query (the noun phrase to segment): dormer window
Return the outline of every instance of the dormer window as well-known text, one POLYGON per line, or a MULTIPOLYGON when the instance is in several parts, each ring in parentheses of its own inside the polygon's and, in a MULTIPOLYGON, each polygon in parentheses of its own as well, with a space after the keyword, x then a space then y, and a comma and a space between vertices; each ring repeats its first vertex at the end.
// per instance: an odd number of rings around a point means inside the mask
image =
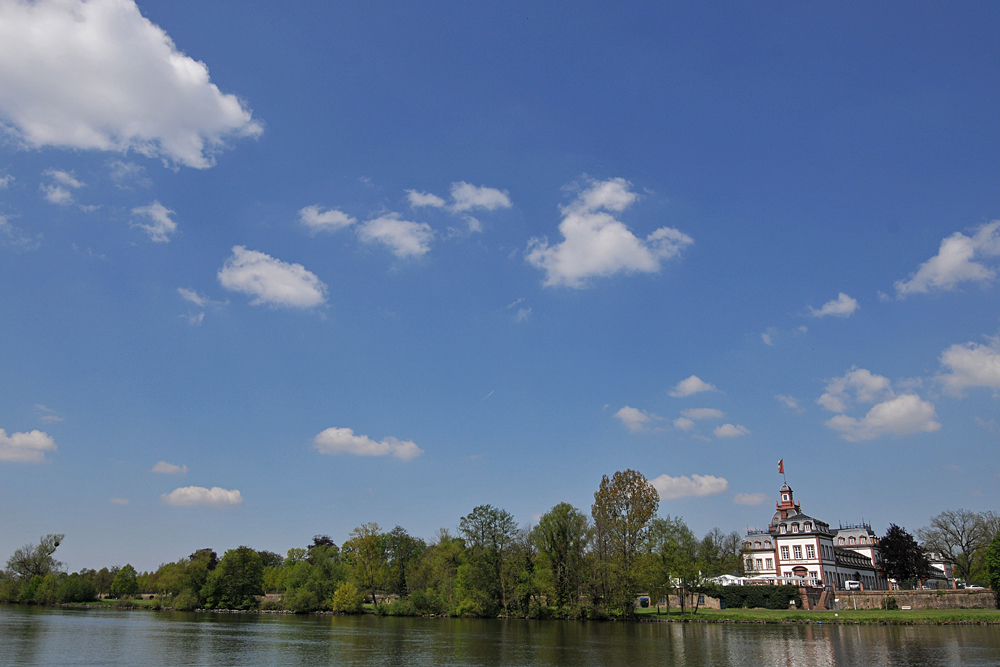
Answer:
POLYGON ((785 534, 786 532, 786 526, 785 524, 781 524, 779 528, 780 535, 781 534, 785 534))
POLYGON ((764 544, 765 548, 766 548, 770 549, 772 546, 772 544, 770 540, 766 540, 764 544))
POLYGON ((854 537, 850 537, 849 539, 849 543, 852 545, 856 543, 856 541, 854 537))
POLYGON ((746 549, 750 549, 751 547, 751 542, 747 541, 745 543, 744 541, 744 546, 746 549))
POLYGON ((838 544, 843 545, 845 544, 845 539, 842 537, 838 539, 838 544))
POLYGON ((761 543, 758 541, 757 540, 754 544, 754 548, 756 549, 760 549, 761 547, 761 543))
POLYGON ((804 524, 804 532, 811 532, 812 528, 812 524, 808 522, 804 524))
POLYGON ((793 524, 792 525, 792 532, 794 533, 798 533, 799 531, 799 524, 795 523, 793 524))
POLYGON ((867 541, 866 537, 862 536, 860 539, 860 543, 862 544, 866 544, 867 542, 867 541))

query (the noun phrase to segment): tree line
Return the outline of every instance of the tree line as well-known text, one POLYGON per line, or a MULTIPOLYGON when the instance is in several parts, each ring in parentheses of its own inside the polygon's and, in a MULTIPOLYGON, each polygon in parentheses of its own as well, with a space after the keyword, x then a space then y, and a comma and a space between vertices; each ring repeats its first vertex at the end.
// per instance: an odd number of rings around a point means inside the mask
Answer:
MULTIPOLYGON (((54 554, 64 535, 49 535, 14 552, 0 578, 0 602, 49 604, 93 601, 97 596, 127 599, 141 593, 156 595, 154 604, 177 609, 285 609, 300 613, 319 611, 358 613, 367 600, 377 613, 397 615, 503 616, 577 618, 627 618, 635 613, 635 596, 644 592, 656 606, 676 598, 683 607, 692 593, 719 593, 706 579, 722 574, 743 573, 742 535, 714 529, 699 539, 680 517, 658 517, 659 496, 644 475, 629 469, 601 479, 589 515, 566 502, 556 505, 531 526, 519 526, 508 511, 487 504, 476 507, 459 521, 457 533, 441 528, 430 542, 411 535, 399 525, 385 532, 376 522, 357 526, 339 546, 327 535, 316 535, 310 544, 289 549, 284 555, 243 546, 226 551, 221 558, 208 547, 148 572, 138 572, 130 565, 66 574, 54 554)), ((996 514, 947 511, 933 518, 930 527, 916 531, 923 543, 893 524, 879 543, 885 575, 900 582, 927 578, 927 550, 943 553, 965 582, 981 582, 1000 592, 1000 532, 996 514)), ((768 605, 779 605, 792 592, 775 590, 768 605)))

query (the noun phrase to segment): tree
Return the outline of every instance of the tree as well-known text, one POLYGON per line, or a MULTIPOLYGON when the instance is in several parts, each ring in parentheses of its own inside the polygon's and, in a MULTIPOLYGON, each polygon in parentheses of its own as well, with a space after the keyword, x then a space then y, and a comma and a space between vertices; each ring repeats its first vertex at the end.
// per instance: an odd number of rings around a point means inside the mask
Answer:
POLYGON ((226 551, 218 566, 212 571, 204 588, 203 595, 209 607, 228 609, 254 609, 258 606, 257 596, 263 595, 263 565, 260 555, 250 547, 240 546, 240 547, 226 551))
POLYGON ((391 593, 404 597, 409 591, 407 580, 407 570, 426 548, 425 542, 421 539, 412 537, 402 527, 397 525, 393 530, 383 535, 388 569, 387 587, 391 593))
POLYGON ((634 614, 633 604, 635 583, 634 561, 644 548, 648 533, 648 525, 657 510, 659 501, 658 492, 640 472, 629 469, 617 472, 610 479, 605 475, 595 496, 592 513, 595 524, 607 537, 611 558, 611 573, 612 587, 609 601, 612 607, 620 607, 625 618, 634 614))
POLYGON ((930 527, 917 530, 917 535, 927 551, 937 552, 954 565, 957 575, 966 582, 971 582, 973 573, 974 562, 978 552, 989 544, 993 535, 987 535, 987 525, 983 515, 967 510, 947 510, 932 518, 930 527))
MULTIPOLYGON (((466 584, 466 590, 485 603, 499 604, 507 615, 510 595, 508 580, 503 575, 503 563, 508 550, 517 532, 517 524, 510 512, 488 505, 477 506, 469 515, 461 517, 459 529, 465 537, 470 554, 463 579, 466 584)), ((489 615, 489 610, 483 610, 489 615)))
POLYGON ((984 552, 984 566, 987 582, 994 594, 996 608, 1000 610, 1000 532, 998 532, 984 552))
POLYGON ((925 552, 911 535, 904 529, 891 523, 885 536, 880 539, 877 547, 882 559, 882 571, 887 579, 893 579, 900 584, 906 581, 926 579, 929 575, 930 566, 925 552))
POLYGON ((136 570, 129 564, 127 564, 118 571, 113 580, 110 589, 111 596, 115 598, 122 598, 134 595, 138 592, 138 585, 136 579, 136 570))
POLYGON ((675 590, 678 591, 682 614, 685 609, 687 587, 697 580, 697 553, 700 546, 694 534, 681 517, 668 517, 664 518, 656 518, 650 521, 648 547, 651 558, 646 561, 647 566, 645 579, 651 594, 657 597, 657 606, 660 597, 666 598, 669 615, 669 594, 675 590))
POLYGON ((59 571, 63 564, 53 558, 53 554, 64 538, 64 534, 50 534, 41 538, 38 545, 27 544, 17 549, 7 562, 7 569, 14 573, 18 578, 29 579, 35 576, 42 576, 59 571))
POLYGON ((261 550, 257 552, 259 554, 263 566, 275 568, 283 566, 284 562, 284 557, 277 553, 265 550, 261 550))
POLYGON ((380 527, 377 523, 371 522, 355 528, 350 535, 350 539, 343 544, 342 552, 346 557, 354 575, 363 588, 370 591, 374 605, 378 609, 377 588, 381 588, 387 577, 387 559, 385 545, 380 527))
POLYGON ((578 597, 583 565, 584 554, 590 538, 590 528, 588 518, 576 508, 567 503, 559 503, 539 519, 538 525, 532 530, 532 535, 539 551, 545 555, 552 574, 556 606, 563 607, 572 601, 574 607, 578 597))

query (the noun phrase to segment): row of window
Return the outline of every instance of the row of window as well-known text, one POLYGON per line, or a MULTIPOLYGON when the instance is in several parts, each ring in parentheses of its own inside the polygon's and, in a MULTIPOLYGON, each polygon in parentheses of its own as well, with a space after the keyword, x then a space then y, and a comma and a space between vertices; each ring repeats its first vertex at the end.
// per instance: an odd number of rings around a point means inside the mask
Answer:
MULTIPOLYGON (((857 539, 852 535, 846 543, 852 545, 859 544, 867 544, 868 540, 864 535, 857 539)), ((845 538, 842 537, 838 538, 838 545, 845 545, 845 538)), ((871 541, 874 543, 874 539, 871 541)))
POLYGON ((758 558, 756 559, 746 558, 746 567, 747 571, 761 571, 764 569, 770 570, 774 568, 773 558, 768 558, 764 559, 758 558))
MULTIPOLYGON (((805 522, 803 525, 803 532, 812 532, 812 522, 805 522)), ((791 526, 791 533, 799 533, 799 524, 794 522, 791 526)), ((781 524, 779 527, 779 531, 781 534, 785 534, 787 529, 785 524, 781 524)))

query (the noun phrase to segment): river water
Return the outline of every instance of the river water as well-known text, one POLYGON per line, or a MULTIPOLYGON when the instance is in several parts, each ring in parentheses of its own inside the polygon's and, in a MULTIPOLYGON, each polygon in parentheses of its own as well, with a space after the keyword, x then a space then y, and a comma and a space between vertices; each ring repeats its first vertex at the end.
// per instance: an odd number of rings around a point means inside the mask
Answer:
POLYGON ((743 667, 808 665, 869 667, 887 665, 912 667, 1000 665, 1000 626, 914 626, 740 625, 660 623, 631 624, 557 621, 530 621, 227 614, 39 608, 0 605, 0 665, 102 665, 228 665, 245 667, 281 665, 478 666, 638 666, 665 665, 743 667))

